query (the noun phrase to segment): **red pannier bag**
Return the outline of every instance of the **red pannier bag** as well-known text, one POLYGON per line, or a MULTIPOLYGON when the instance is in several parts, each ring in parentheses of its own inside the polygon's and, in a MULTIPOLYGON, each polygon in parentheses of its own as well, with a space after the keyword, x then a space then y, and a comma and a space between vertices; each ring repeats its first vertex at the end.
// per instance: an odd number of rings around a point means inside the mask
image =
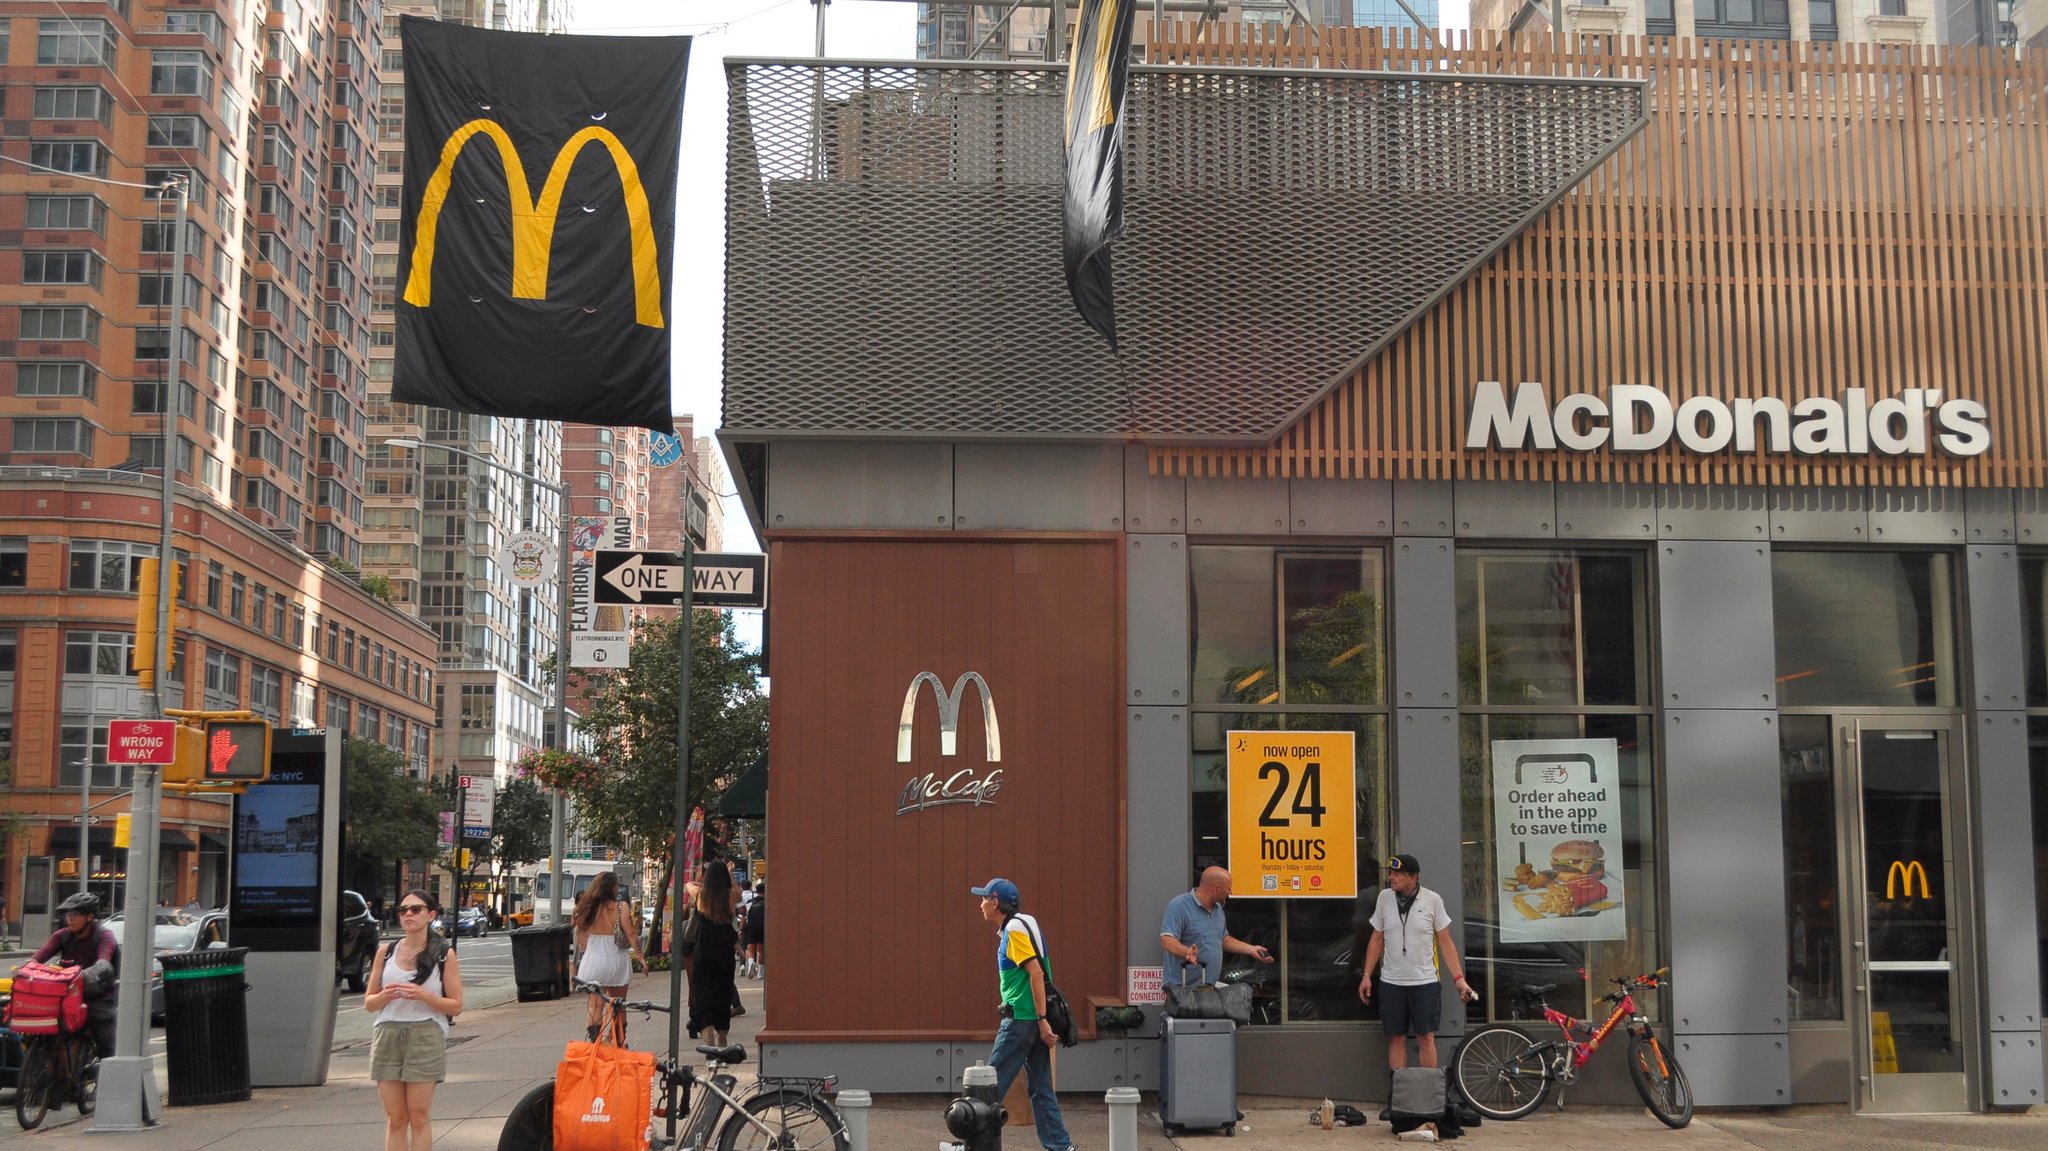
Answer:
POLYGON ((645 1151, 652 1108, 653 1055, 604 1044, 576 1041, 568 1043, 556 1073, 553 1118, 553 1151, 645 1151))
POLYGON ((82 970, 76 967, 55 967, 35 962, 20 965, 14 975, 7 1025, 20 1035, 51 1035, 83 1029, 88 1017, 83 995, 82 970))

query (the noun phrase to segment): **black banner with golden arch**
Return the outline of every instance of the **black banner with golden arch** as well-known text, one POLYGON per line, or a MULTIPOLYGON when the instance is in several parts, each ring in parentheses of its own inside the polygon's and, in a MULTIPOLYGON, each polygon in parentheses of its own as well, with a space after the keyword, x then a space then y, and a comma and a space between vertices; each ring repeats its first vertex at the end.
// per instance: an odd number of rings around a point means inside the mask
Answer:
POLYGON ((1116 338, 1110 244, 1123 230, 1121 153, 1123 108, 1129 70, 1135 9, 1133 0, 1082 0, 1069 66, 1065 132, 1065 182, 1063 204, 1063 251, 1065 276, 1074 302, 1082 318, 1116 347, 1116 338))
POLYGON ((682 103, 690 39, 544 35, 480 30, 407 16, 400 23, 405 66, 405 154, 393 399, 470 413, 671 430, 669 304, 682 103))

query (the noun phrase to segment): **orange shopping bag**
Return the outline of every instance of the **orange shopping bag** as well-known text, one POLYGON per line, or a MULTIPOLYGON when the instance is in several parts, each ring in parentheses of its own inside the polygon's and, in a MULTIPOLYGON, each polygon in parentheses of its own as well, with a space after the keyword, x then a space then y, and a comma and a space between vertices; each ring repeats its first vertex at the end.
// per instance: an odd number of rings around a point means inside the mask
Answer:
POLYGON ((651 1117, 654 1055, 603 1044, 580 1041, 568 1043, 556 1074, 553 1116, 553 1146, 556 1151, 647 1151, 647 1130, 651 1117))

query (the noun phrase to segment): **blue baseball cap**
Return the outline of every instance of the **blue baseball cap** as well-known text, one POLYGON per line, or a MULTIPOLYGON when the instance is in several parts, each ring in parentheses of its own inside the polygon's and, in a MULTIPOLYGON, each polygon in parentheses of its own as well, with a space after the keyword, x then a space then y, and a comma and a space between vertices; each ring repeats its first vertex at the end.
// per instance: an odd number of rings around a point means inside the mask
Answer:
POLYGON ((1001 878, 992 878, 987 884, 971 888, 971 893, 977 896, 993 897, 1000 903, 1016 904, 1020 902, 1019 888, 1011 881, 1001 878))

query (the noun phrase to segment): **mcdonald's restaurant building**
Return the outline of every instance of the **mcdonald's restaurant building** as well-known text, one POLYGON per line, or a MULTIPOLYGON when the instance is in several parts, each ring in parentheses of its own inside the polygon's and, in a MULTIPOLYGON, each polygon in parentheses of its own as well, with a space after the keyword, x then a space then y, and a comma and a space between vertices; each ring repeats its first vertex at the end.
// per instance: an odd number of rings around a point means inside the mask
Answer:
MULTIPOLYGON (((997 1011, 990 933, 968 888, 998 875, 1017 881, 1088 1036, 1058 1057, 1062 1089, 1157 1088, 1156 1006, 1138 1032, 1093 1029, 1091 1006, 1158 999, 1161 911, 1208 864, 1233 868, 1229 930, 1279 956, 1226 973, 1254 986, 1254 1018, 1237 1042, 1243 1092, 1382 1098, 1385 1042, 1359 994, 1353 891, 1373 892, 1389 852, 1413 852, 1446 904, 1479 1001, 1446 1016, 1446 1034, 1525 1015, 1520 989, 1554 982, 1552 1005, 1598 1019, 1607 978, 1670 966, 1672 984, 1647 1002, 1706 1106, 1829 1103, 1857 1111, 1946 1112, 2041 1105, 2048 926, 2048 297, 2041 108, 1999 95, 2042 87, 2039 57, 1870 56, 1853 47, 1618 42, 1552 56, 1422 60, 1332 52, 1301 70, 1156 52, 1132 73, 1125 122, 1126 232, 1114 249, 1116 349, 1078 319, 1060 274, 1061 71, 1058 67, 731 60, 724 444, 769 553, 777 988, 762 1038, 764 1066, 886 1091, 945 1091, 987 1050, 997 1011), (1294 744, 1323 749, 1315 789, 1267 782, 1294 744)), ((1594 1058, 1572 1099, 1631 1101, 1620 1058, 1594 1058)))

